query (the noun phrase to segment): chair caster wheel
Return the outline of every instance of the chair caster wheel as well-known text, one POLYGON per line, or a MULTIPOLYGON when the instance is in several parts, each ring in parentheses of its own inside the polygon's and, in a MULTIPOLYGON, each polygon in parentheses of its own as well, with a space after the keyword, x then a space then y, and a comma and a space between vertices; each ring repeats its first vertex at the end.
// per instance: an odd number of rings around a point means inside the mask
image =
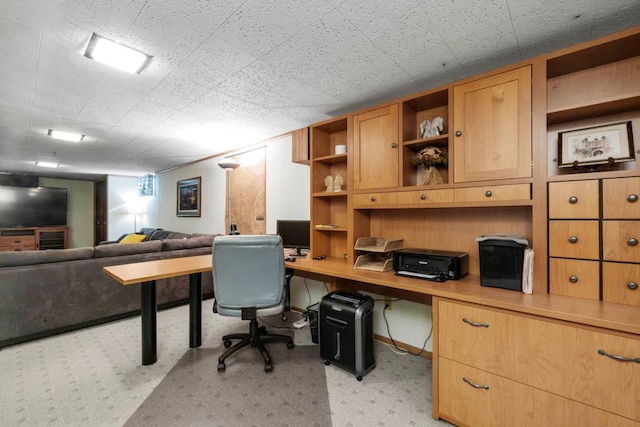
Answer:
POLYGON ((287 348, 290 349, 294 348, 295 346, 293 342, 288 342, 287 344, 287 348))
POLYGON ((325 359, 324 363, 327 367, 328 366, 330 365, 330 361, 326 360, 325 359))
POLYGON ((282 321, 287 321, 288 319, 287 317, 283 312, 282 317, 282 321))
POLYGON ((229 348, 232 344, 232 341, 230 340, 225 340, 224 339, 223 344, 225 348, 229 348))
POLYGON ((358 376, 356 377, 357 381, 362 381, 363 377, 362 376, 358 376))
POLYGON ((267 364, 265 364, 264 369, 264 371, 268 373, 273 371, 273 365, 270 363, 267 364))
POLYGON ((219 362, 217 368, 218 372, 224 372, 226 367, 224 362, 219 362))

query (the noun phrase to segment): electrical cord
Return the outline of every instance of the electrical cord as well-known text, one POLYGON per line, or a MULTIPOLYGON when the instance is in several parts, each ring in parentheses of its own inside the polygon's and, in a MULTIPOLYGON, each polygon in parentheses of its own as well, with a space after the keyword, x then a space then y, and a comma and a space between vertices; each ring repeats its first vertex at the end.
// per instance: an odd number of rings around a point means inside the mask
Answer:
POLYGON ((386 303, 383 312, 383 317, 385 321, 387 332, 395 350, 397 350, 397 353, 405 355, 407 354, 415 356, 420 356, 425 350, 426 344, 432 336, 433 330, 433 326, 432 324, 430 330, 425 340, 420 351, 416 353, 413 353, 408 350, 399 347, 393 338, 390 329, 388 320, 386 316, 386 313, 388 306, 386 303))

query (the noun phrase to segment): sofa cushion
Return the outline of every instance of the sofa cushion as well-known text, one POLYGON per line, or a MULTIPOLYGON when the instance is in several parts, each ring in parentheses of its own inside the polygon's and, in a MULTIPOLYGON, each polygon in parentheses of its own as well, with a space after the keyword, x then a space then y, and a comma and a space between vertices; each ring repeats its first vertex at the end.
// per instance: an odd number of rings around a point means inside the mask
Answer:
POLYGON ((156 252, 160 252, 162 245, 162 241, 147 241, 149 242, 133 243, 128 243, 113 245, 101 245, 95 247, 95 258, 113 257, 125 255, 129 255, 156 252))
POLYGON ((6 267, 32 265, 87 259, 94 258, 94 247, 85 247, 83 248, 78 248, 59 250, 26 251, 6 252, 0 252, 0 267, 6 267))
POLYGON ((200 236, 202 237, 197 237, 185 239, 168 239, 162 240, 162 251, 179 250, 184 249, 188 249, 200 247, 212 246, 213 236, 209 237, 207 236, 200 236))
POLYGON ((147 236, 143 234, 128 234, 122 239, 117 242, 121 244, 130 243, 139 243, 143 241, 147 236))

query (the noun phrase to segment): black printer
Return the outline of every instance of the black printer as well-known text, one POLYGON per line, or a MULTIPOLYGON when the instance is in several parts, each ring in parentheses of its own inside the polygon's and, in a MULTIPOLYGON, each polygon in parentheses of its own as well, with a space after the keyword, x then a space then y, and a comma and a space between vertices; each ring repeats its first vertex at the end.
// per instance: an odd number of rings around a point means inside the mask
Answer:
POLYGON ((448 279, 457 280, 464 276, 468 273, 469 263, 468 253, 427 249, 410 248, 394 251, 393 266, 396 274, 406 276, 439 281, 444 281, 448 279))

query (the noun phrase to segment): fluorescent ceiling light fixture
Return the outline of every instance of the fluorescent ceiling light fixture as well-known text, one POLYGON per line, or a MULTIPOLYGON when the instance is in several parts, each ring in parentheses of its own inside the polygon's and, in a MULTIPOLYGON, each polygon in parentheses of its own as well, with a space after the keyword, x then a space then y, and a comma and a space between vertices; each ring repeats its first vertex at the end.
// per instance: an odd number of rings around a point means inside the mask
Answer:
POLYGON ((62 140, 74 142, 78 142, 83 140, 85 136, 85 135, 67 132, 57 131, 50 129, 49 129, 48 133, 52 138, 62 140))
POLYGON ((35 164, 41 167, 51 168, 55 168, 59 167, 59 164, 55 163, 47 162, 35 162, 35 164))
POLYGON ((137 50, 115 42, 93 33, 90 40, 84 55, 85 56, 103 64, 134 74, 140 74, 150 61, 151 56, 137 50))

